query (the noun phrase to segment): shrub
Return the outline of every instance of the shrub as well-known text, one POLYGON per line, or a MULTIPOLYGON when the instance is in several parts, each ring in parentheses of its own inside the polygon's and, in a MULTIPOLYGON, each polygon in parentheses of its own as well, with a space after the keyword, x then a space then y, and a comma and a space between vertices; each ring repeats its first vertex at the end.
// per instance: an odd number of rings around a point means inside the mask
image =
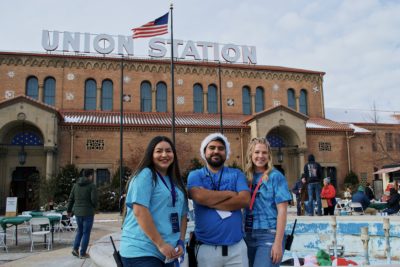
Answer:
POLYGON ((352 171, 351 171, 345 176, 344 180, 344 184, 345 188, 349 187, 354 190, 354 188, 356 188, 359 183, 358 176, 352 171))

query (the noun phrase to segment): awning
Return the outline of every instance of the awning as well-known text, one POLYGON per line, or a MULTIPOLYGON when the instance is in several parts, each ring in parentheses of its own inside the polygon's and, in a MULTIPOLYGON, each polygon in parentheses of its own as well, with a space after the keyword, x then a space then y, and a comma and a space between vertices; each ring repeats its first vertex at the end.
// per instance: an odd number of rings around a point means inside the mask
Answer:
POLYGON ((384 168, 377 171, 372 174, 380 174, 393 172, 398 171, 400 170, 400 167, 394 167, 390 168, 384 168))

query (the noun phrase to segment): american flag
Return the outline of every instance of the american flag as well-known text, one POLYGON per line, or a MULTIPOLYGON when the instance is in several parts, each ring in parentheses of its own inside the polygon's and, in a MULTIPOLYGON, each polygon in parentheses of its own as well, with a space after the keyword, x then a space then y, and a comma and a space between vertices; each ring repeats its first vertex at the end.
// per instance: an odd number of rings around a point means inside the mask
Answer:
POLYGON ((156 36, 161 35, 168 33, 168 19, 169 13, 166 13, 166 14, 158 18, 139 27, 135 28, 132 29, 133 33, 132 37, 133 39, 138 38, 144 38, 156 36))

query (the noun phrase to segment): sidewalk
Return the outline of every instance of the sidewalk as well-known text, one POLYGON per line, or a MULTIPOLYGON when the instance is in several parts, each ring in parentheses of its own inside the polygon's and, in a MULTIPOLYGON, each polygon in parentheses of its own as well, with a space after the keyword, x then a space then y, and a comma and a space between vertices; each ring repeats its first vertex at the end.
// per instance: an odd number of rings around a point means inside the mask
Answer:
MULTIPOLYGON (((46 249, 36 245, 34 252, 30 252, 30 241, 21 235, 18 238, 18 246, 11 240, 7 240, 9 254, 2 250, 0 253, 0 266, 11 266, 15 267, 30 266, 34 267, 51 266, 64 267, 75 266, 88 267, 93 265, 91 259, 78 259, 71 254, 72 248, 72 243, 75 236, 75 232, 61 232, 61 240, 58 239, 58 233, 54 233, 54 240, 53 249, 49 251, 46 249)), ((114 213, 100 213, 95 215, 95 220, 91 234, 89 249, 89 255, 91 246, 95 241, 110 233, 117 232, 120 230, 121 220, 120 214, 116 212, 114 213)))

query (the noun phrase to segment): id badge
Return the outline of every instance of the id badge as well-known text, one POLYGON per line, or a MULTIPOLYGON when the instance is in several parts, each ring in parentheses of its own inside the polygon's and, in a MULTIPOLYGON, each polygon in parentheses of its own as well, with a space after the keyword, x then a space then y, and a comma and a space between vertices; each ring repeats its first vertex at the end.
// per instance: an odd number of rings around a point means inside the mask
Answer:
POLYGON ((170 216, 170 220, 172 227, 172 229, 173 233, 177 233, 180 232, 179 225, 179 220, 178 213, 171 213, 170 216))
POLYGON ((245 232, 252 232, 253 226, 253 221, 254 217, 253 214, 247 214, 245 218, 245 232))

